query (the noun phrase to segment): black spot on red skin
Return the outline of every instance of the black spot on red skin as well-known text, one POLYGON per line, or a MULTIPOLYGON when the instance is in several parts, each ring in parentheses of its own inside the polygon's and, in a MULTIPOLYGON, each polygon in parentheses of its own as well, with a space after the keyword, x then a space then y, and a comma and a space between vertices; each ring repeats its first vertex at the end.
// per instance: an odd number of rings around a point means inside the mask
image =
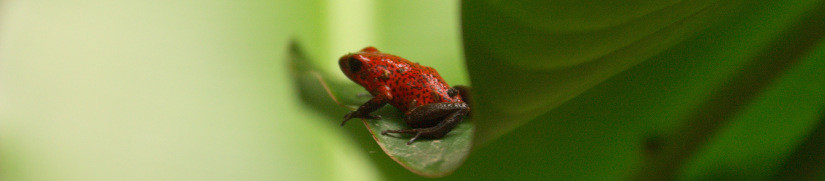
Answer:
POLYGON ((381 134, 392 133, 402 133, 415 135, 407 144, 413 143, 419 136, 426 138, 441 138, 461 122, 462 118, 470 113, 470 107, 458 96, 449 94, 450 87, 433 68, 414 63, 394 55, 382 53, 373 47, 368 47, 359 52, 346 55, 339 59, 339 64, 346 75, 374 95, 380 95, 360 106, 358 110, 345 115, 343 125, 348 119, 357 118, 375 119, 377 116, 368 115, 387 103, 397 108, 406 114, 404 118, 407 125, 414 128, 429 127, 425 129, 391 130, 384 130, 381 134), (348 60, 354 58, 364 63, 357 69, 348 65, 348 60), (435 125, 443 125, 438 127, 431 127, 435 125))
POLYGON ((367 59, 358 72, 355 79, 348 75, 352 80, 361 85, 370 92, 374 92, 378 88, 385 85, 390 87, 393 98, 389 103, 399 109, 405 112, 411 108, 409 102, 416 100, 418 105, 424 105, 432 103, 443 102, 448 103, 463 102, 458 98, 449 96, 446 92, 450 87, 433 68, 414 63, 400 57, 394 55, 383 53, 374 48, 368 47, 359 52, 347 55, 353 57, 367 59))

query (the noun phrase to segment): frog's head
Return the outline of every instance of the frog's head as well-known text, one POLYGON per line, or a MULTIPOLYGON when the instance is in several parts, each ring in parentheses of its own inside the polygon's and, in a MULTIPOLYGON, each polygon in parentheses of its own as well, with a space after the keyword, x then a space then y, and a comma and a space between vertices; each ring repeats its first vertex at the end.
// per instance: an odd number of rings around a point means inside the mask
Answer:
POLYGON ((339 60, 339 65, 341 69, 347 77, 356 82, 362 85, 366 84, 368 80, 372 80, 373 76, 374 76, 371 70, 373 69, 369 55, 374 54, 381 53, 375 48, 370 46, 363 49, 360 52, 352 53, 342 56, 339 60))

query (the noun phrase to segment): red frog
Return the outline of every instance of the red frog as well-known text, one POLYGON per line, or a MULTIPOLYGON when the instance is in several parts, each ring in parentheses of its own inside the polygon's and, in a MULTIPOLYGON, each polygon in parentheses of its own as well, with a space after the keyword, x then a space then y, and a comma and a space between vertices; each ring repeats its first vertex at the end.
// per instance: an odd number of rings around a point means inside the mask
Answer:
POLYGON ((420 137, 427 138, 442 138, 462 121, 463 117, 469 114, 470 108, 467 102, 468 88, 463 86, 450 87, 433 68, 413 63, 403 58, 394 55, 383 53, 373 47, 367 47, 358 52, 345 55, 339 59, 340 67, 346 76, 369 91, 373 98, 362 105, 356 110, 345 115, 342 126, 350 119, 354 118, 371 119, 382 119, 377 115, 371 115, 370 113, 382 107, 388 103, 397 108, 405 114, 404 121, 414 129, 396 130, 385 130, 381 132, 382 136, 388 133, 402 133, 415 135, 407 142, 408 146, 420 137))

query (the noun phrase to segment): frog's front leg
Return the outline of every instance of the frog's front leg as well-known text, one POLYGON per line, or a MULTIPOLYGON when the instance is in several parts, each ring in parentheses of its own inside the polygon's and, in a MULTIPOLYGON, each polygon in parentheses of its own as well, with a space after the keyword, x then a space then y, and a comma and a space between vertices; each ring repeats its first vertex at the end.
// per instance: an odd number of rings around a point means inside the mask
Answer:
POLYGON ((362 105, 355 111, 349 113, 344 116, 344 119, 340 126, 344 126, 346 122, 350 119, 354 118, 371 119, 381 119, 381 117, 377 115, 370 115, 370 113, 386 105, 388 101, 392 99, 392 95, 391 95, 389 87, 385 86, 378 87, 378 94, 371 99, 362 105))
POLYGON ((413 134, 414 136, 407 142, 408 146, 410 144, 420 137, 431 138, 442 138, 461 122, 464 116, 468 114, 470 110, 466 103, 434 103, 417 107, 410 111, 410 113, 404 120, 410 125, 417 125, 410 123, 419 122, 426 122, 439 121, 436 125, 430 127, 401 130, 385 130, 381 132, 384 136, 388 133, 400 133, 413 134))

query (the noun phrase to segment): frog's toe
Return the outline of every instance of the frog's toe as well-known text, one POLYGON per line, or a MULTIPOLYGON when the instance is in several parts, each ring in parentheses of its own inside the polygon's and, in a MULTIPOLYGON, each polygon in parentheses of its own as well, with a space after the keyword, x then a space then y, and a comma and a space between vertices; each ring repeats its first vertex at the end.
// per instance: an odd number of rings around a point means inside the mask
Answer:
POLYGON ((344 126, 347 121, 353 118, 354 112, 353 112, 346 114, 343 119, 343 120, 340 125, 343 126, 344 126))
POLYGON ((378 120, 383 118, 379 115, 361 114, 359 112, 355 111, 349 113, 344 116, 344 120, 342 121, 341 126, 344 126, 347 121, 354 118, 368 119, 373 120, 378 120))
POLYGON ((404 130, 385 130, 381 132, 383 136, 384 135, 387 135, 387 133, 402 133, 413 134, 419 132, 420 132, 421 129, 408 129, 404 130))
POLYGON ((417 129, 395 130, 385 130, 380 133, 383 135, 387 135, 387 133, 402 133, 415 135, 407 142, 407 146, 411 144, 420 137, 434 138, 438 138, 443 137, 443 136, 442 132, 437 129, 429 128, 419 128, 417 129))
POLYGON ((418 132, 415 136, 410 139, 406 144, 409 145, 411 144, 418 138, 422 135, 422 132, 418 132))
POLYGON ((383 118, 379 115, 367 115, 361 118, 364 118, 362 119, 378 120, 379 120, 383 118))

